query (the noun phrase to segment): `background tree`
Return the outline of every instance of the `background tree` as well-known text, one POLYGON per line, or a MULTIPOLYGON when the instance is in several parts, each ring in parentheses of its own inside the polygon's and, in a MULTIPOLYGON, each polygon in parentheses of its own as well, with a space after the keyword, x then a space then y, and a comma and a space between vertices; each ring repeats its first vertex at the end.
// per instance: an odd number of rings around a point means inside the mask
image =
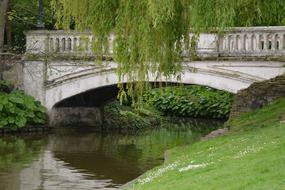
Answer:
MULTIPOLYGON (((7 45, 7 50, 18 53, 23 53, 25 49, 25 37, 24 32, 27 31, 36 29, 37 20, 38 12, 38 0, 10 0, 8 5, 6 9, 7 14, 5 34, 5 41, 7 45)), ((53 18, 53 15, 50 4, 50 0, 44 0, 44 5, 43 3, 44 9, 44 20, 46 29, 54 29, 55 22, 53 18)), ((7 1, 9 0, 4 0, 7 1)))
MULTIPOLYGON (((152 74, 159 78, 179 77, 181 69, 181 61, 185 52, 189 52, 189 34, 190 30, 195 33, 216 29, 221 30, 226 27, 235 26, 281 25, 285 22, 285 0, 173 0, 65 0, 52 0, 52 5, 56 15, 58 28, 70 29, 71 23, 75 24, 75 29, 80 30, 91 30, 96 37, 94 44, 94 50, 97 55, 107 54, 107 39, 110 33, 115 33, 115 47, 113 56, 118 64, 118 74, 120 79, 125 78, 130 82, 127 87, 129 94, 137 93, 140 94, 148 87, 144 82, 152 74)), ((123 97, 125 91, 120 91, 123 97)))
POLYGON ((6 19, 7 11, 9 0, 0 0, 0 53, 3 52, 4 48, 4 36, 6 23, 6 19))

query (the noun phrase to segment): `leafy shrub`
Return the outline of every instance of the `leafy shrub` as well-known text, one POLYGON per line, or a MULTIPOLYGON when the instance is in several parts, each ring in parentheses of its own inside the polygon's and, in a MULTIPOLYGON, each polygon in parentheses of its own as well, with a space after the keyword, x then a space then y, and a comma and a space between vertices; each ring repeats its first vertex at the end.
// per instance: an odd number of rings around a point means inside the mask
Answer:
POLYGON ((4 92, 9 93, 11 92, 13 88, 9 82, 5 80, 0 80, 0 92, 4 92))
POLYGON ((151 107, 144 106, 144 107, 133 108, 129 106, 124 105, 120 105, 119 101, 116 101, 106 105, 104 108, 104 128, 136 129, 148 128, 159 125, 161 117, 160 118, 160 113, 151 107))
POLYGON ((45 123, 47 119, 46 112, 45 108, 37 101, 32 97, 24 94, 22 91, 14 91, 9 94, 8 93, 0 92, 0 128, 6 127, 14 129, 25 127, 28 124, 43 124, 45 123))
POLYGON ((202 118, 219 118, 217 119, 227 118, 230 112, 231 107, 233 99, 233 95, 227 92, 221 91, 206 87, 200 86, 191 86, 183 88, 177 87, 168 87, 162 90, 153 90, 147 93, 144 97, 145 101, 155 106, 155 108, 162 112, 166 115, 177 116, 189 117, 202 118))

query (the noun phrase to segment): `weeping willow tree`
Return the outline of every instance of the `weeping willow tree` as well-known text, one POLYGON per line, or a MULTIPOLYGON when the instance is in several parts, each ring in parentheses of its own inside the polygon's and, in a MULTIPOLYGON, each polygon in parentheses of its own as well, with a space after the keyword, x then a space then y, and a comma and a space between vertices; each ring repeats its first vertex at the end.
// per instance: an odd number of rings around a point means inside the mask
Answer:
MULTIPOLYGON (((91 30, 96 38, 94 42, 94 53, 100 57, 108 53, 108 38, 111 33, 115 35, 114 45, 114 53, 113 57, 118 64, 118 74, 120 81, 127 78, 128 83, 126 89, 131 96, 140 95, 148 86, 146 82, 152 74, 158 79, 166 80, 170 78, 179 78, 181 69, 181 62, 183 58, 183 53, 190 52, 189 41, 189 31, 198 34, 202 31, 212 30, 214 28, 222 29, 226 27, 235 26, 276 25, 282 25, 285 21, 285 0, 52 0, 52 7, 54 8, 58 28, 68 29, 73 28, 82 31, 91 30)), ((119 85, 121 90, 120 95, 125 96, 123 85, 119 85)))

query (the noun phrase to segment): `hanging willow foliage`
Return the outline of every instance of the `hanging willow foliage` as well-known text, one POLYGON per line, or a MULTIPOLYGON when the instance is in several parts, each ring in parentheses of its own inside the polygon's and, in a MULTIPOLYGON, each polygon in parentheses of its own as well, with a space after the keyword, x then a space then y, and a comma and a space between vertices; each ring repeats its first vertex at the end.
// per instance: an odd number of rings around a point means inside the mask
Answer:
MULTIPOLYGON (((128 93, 134 98, 141 94, 148 86, 144 81, 148 81, 149 76, 154 74, 157 79, 179 77, 181 69, 182 53, 190 51, 189 44, 189 37, 190 27, 192 32, 197 33, 217 27, 222 29, 226 27, 233 26, 268 25, 280 25, 285 23, 285 0, 51 0, 55 13, 58 28, 68 29, 73 28, 80 31, 91 30, 96 37, 94 44, 94 52, 100 56, 107 54, 108 48, 107 44, 108 38, 111 33, 115 34, 114 49, 114 53, 113 57, 118 64, 118 75, 121 82, 126 78, 128 82, 127 87, 128 93)), ((125 95, 123 86, 119 85, 121 90, 119 95, 125 95)))

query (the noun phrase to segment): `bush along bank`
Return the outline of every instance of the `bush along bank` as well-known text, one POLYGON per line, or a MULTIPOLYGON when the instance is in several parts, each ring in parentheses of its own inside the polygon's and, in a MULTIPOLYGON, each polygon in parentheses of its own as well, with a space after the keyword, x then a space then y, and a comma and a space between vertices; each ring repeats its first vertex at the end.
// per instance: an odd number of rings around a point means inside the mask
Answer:
POLYGON ((131 107, 131 101, 127 100, 123 101, 122 105, 117 101, 107 104, 104 109, 104 128, 115 128, 138 129, 162 126, 166 126, 167 122, 173 117, 194 118, 217 119, 226 119, 229 115, 233 99, 233 95, 227 92, 216 90, 206 87, 192 85, 194 86, 184 86, 168 87, 160 89, 154 89, 144 94, 142 103, 138 104, 136 108, 131 107))
POLYGON ((162 123, 163 117, 161 117, 161 113, 156 110, 152 107, 146 105, 135 108, 131 107, 128 103, 121 105, 119 101, 114 101, 104 107, 104 111, 103 126, 104 129, 137 129, 141 129, 159 126, 162 123))
POLYGON ((197 118, 220 119, 224 119, 228 118, 233 100, 233 94, 223 91, 213 89, 208 87, 200 86, 192 85, 194 86, 176 87, 167 87, 163 89, 156 89, 151 91, 145 95, 145 100, 154 106, 157 110, 161 111, 165 115, 171 116, 186 117, 197 118))
POLYGON ((25 94, 23 91, 15 90, 5 81, 0 81, 0 128, 2 133, 6 132, 21 131, 25 131, 24 128, 30 128, 31 130, 27 129, 27 131, 38 131, 31 129, 37 126, 42 127, 47 123, 47 119, 46 110, 41 104, 32 97, 25 94))

